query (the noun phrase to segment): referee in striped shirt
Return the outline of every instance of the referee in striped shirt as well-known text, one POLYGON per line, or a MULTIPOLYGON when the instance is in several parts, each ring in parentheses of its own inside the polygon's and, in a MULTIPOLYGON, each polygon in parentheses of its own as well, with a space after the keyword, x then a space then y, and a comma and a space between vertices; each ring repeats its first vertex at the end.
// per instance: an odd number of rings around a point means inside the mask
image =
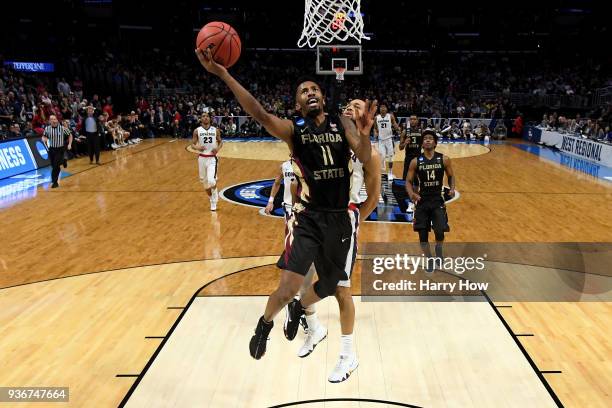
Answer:
POLYGON ((64 161, 65 137, 68 136, 68 150, 71 150, 72 138, 70 130, 60 125, 56 115, 51 115, 49 121, 50 125, 46 126, 42 138, 43 142, 47 145, 49 152, 49 156, 52 167, 52 188, 57 188, 60 171, 60 167, 64 161))

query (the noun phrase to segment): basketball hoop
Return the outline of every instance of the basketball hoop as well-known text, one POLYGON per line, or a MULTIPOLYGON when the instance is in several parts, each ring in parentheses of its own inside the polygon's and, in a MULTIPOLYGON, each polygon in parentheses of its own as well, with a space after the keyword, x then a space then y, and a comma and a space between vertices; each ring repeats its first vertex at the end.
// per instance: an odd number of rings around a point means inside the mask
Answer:
POLYGON ((336 73, 336 80, 341 81, 345 80, 344 79, 344 74, 346 70, 346 68, 344 67, 335 67, 334 70, 336 73))
POLYGON ((362 39, 369 39, 363 33, 363 18, 360 9, 360 0, 305 0, 305 6, 303 30, 298 43, 299 48, 307 45, 312 48, 319 44, 328 44, 334 41, 343 42, 351 38, 355 39, 360 44, 362 39))

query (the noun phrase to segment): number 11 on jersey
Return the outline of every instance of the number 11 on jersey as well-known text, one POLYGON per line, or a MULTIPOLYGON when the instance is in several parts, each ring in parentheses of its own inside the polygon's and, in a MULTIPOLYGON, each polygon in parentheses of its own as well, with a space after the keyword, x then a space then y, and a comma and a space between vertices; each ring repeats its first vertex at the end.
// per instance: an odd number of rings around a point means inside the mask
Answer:
POLYGON ((333 157, 329 146, 320 146, 322 150, 323 159, 324 163, 325 166, 334 165, 333 157))

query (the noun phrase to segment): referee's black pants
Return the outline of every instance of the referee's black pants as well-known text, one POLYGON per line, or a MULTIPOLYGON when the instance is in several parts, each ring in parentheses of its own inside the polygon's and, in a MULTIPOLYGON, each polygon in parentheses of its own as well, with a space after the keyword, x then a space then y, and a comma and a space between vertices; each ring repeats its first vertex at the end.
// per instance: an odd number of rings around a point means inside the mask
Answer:
POLYGON ((94 156, 95 154, 96 163, 100 162, 99 161, 100 153, 100 138, 97 132, 85 132, 87 140, 88 146, 88 151, 90 162, 93 162, 94 156))
POLYGON ((63 163, 64 159, 64 151, 65 151, 64 147, 50 147, 49 150, 49 158, 51 163, 52 169, 52 183, 57 184, 60 172, 60 168, 63 163))

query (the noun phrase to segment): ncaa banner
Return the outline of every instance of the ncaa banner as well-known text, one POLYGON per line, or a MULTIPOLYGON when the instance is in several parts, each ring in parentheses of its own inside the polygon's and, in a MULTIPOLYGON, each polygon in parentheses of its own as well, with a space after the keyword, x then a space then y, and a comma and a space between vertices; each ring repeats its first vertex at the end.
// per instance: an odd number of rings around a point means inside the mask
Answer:
POLYGON ((602 143, 577 136, 550 131, 542 131, 541 139, 541 143, 547 146, 553 146, 557 148, 561 151, 573 156, 588 160, 608 167, 612 167, 612 145, 602 143))
POLYGON ((19 139, 17 140, 7 141, 0 143, 0 179, 2 179, 37 169, 37 164, 35 159, 26 140, 24 139, 19 139))
POLYGON ((29 146, 37 165, 37 168, 42 168, 50 165, 51 164, 49 159, 48 152, 47 148, 39 137, 35 137, 26 139, 29 145, 29 146))

